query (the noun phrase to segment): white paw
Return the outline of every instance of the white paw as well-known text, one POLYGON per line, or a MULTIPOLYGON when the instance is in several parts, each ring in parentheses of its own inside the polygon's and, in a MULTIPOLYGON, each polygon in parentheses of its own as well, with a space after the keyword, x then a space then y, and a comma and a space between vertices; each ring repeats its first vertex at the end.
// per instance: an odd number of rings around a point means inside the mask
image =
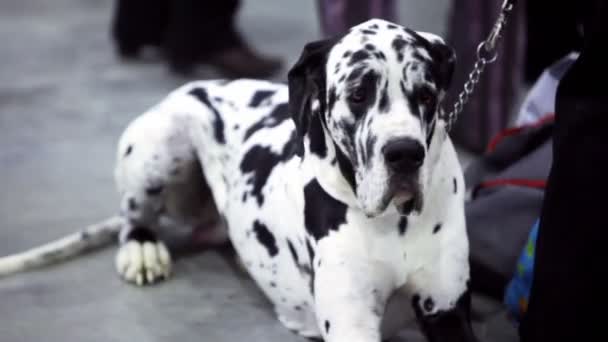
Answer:
POLYGON ((135 240, 131 240, 121 246, 116 256, 115 263, 117 271, 122 278, 126 281, 140 286, 152 284, 165 279, 169 276, 171 268, 171 259, 167 247, 160 241, 155 242, 149 241, 141 243, 135 240))

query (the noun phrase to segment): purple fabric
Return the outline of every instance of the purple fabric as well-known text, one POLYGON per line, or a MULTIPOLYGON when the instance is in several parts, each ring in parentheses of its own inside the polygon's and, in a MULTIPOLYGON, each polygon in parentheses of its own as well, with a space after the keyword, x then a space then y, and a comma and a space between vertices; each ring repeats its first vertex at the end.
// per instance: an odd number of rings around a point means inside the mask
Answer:
MULTIPOLYGON (((516 6, 499 43, 498 50, 498 58, 495 63, 488 65, 474 93, 455 126, 452 135, 455 142, 461 146, 475 152, 482 152, 491 138, 500 131, 508 126, 518 89, 523 85, 523 70, 525 46, 525 14, 523 6, 516 6)), ((479 43, 487 37, 498 15, 502 0, 454 0, 452 7, 447 42, 455 48, 457 55, 457 64, 452 86, 446 98, 446 110, 451 110, 454 101, 462 89, 476 58, 476 50, 479 43)))
POLYGON ((391 21, 395 21, 395 17, 396 9, 394 0, 318 0, 318 8, 322 33, 325 37, 332 36, 345 32, 351 27, 372 18, 378 18, 391 21))

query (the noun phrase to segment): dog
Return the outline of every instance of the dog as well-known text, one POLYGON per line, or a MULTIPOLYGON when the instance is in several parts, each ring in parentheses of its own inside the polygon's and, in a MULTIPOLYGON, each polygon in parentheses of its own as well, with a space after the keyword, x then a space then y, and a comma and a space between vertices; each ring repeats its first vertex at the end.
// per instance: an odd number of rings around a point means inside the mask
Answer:
POLYGON ((400 327, 385 322, 398 319, 410 304, 428 341, 477 341, 470 320, 468 245, 464 211, 464 178, 442 116, 441 104, 455 66, 455 53, 438 35, 415 31, 383 20, 372 19, 350 29, 342 36, 308 43, 288 75, 288 85, 252 79, 197 81, 181 86, 128 125, 118 144, 115 176, 121 199, 121 216, 91 227, 50 246, 0 260, 0 272, 20 270, 74 254, 89 244, 102 242, 119 230, 120 247, 116 257, 116 268, 122 279, 142 286, 169 277, 172 256, 157 233, 161 229, 180 227, 193 230, 198 241, 214 244, 230 241, 245 269, 274 306, 278 319, 289 329, 307 337, 323 338, 326 342, 376 342, 395 333, 400 327), (398 308, 391 314, 388 307, 398 308))

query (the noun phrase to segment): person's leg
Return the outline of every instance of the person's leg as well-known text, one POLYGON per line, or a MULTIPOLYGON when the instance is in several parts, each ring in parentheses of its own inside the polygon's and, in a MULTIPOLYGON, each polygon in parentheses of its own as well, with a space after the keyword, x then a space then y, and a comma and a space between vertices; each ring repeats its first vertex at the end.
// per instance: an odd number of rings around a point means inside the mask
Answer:
POLYGON ((207 1, 193 0, 180 0, 171 2, 169 13, 169 22, 165 38, 165 49, 170 64, 173 69, 181 71, 186 71, 191 68, 206 54, 212 53, 235 45, 239 43, 234 31, 233 18, 238 6, 238 0, 207 1))
POLYGON ((397 19, 396 12, 396 4, 394 0, 317 0, 317 7, 320 25, 323 36, 328 37, 337 35, 346 32, 349 28, 369 19, 376 18, 383 19, 389 21, 394 21, 397 19))
MULTIPOLYGON (((607 295, 604 277, 608 276, 605 248, 608 243, 608 233, 605 215, 608 186, 608 156, 606 152, 608 135, 608 99, 604 85, 608 77, 608 52, 605 47, 608 36, 608 3, 601 0, 585 1, 584 46, 579 58, 562 79, 558 88, 556 99, 556 119, 554 135, 554 158, 541 215, 532 288, 528 310, 522 321, 520 332, 522 342, 553 341, 608 341, 608 333, 605 327, 605 309, 608 305, 607 295)), ((570 1, 573 9, 581 4, 570 1)))
POLYGON ((111 26, 111 36, 115 43, 117 52, 120 56, 129 58, 136 57, 143 46, 150 45, 159 46, 161 43, 167 23, 169 0, 116 0, 115 3, 111 26))
POLYGON ((564 1, 535 0, 521 3, 521 5, 526 6, 526 17, 527 23, 525 81, 531 83, 535 81, 547 67, 572 51, 580 49, 582 40, 578 31, 576 16, 572 14, 578 10, 564 1))
POLYGON ((195 0, 171 1, 169 25, 166 36, 165 47, 171 68, 175 71, 182 72, 187 72, 199 62, 207 63, 217 67, 230 76, 239 77, 260 77, 267 76, 278 70, 281 64, 278 60, 261 56, 252 51, 237 31, 235 23, 236 14, 239 6, 238 0, 205 1, 195 0))

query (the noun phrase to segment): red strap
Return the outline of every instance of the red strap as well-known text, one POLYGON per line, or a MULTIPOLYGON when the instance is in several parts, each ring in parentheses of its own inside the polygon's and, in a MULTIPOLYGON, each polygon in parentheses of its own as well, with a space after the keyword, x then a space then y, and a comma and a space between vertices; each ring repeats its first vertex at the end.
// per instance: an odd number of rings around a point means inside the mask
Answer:
POLYGON ((544 189, 547 183, 546 180, 534 179, 522 179, 515 178, 511 179, 495 179, 482 182, 473 189, 472 196, 476 197, 478 191, 482 189, 494 187, 510 185, 515 186, 526 187, 531 188, 544 189))
POLYGON ((515 127, 508 128, 500 132, 492 138, 488 145, 486 149, 487 153, 493 152, 498 144, 504 140, 505 138, 519 134, 522 130, 526 129, 539 127, 545 124, 554 120, 554 113, 549 113, 539 118, 536 122, 515 127))

